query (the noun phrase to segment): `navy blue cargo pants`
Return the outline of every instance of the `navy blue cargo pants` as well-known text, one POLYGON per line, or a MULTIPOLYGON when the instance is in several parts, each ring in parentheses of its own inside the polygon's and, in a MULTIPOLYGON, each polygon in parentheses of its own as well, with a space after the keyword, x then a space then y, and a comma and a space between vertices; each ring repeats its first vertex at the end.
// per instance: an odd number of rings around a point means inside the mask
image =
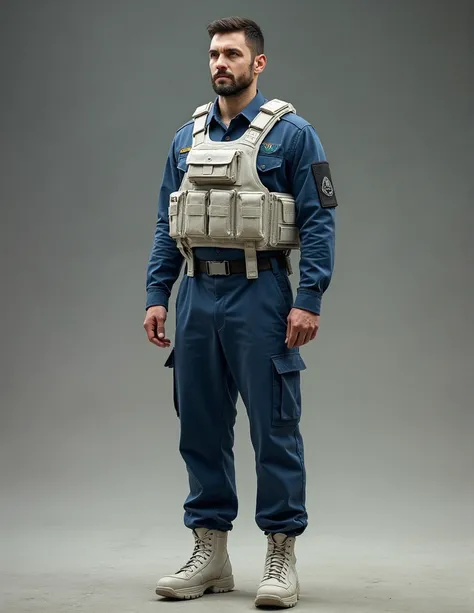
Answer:
POLYGON ((238 510, 233 451, 237 399, 239 393, 246 408, 249 420, 251 439, 255 454, 257 481, 256 524, 265 534, 280 532, 296 537, 306 529, 304 448, 299 426, 301 410, 300 372, 306 368, 298 348, 288 349, 285 343, 288 316, 293 303, 293 294, 286 268, 271 257, 272 269, 260 271, 258 279, 248 280, 245 274, 214 276, 197 272, 194 277, 184 276, 179 286, 176 303, 176 324, 175 345, 165 365, 173 368, 175 408, 180 420, 180 452, 186 464, 190 490, 184 504, 184 523, 187 528, 205 527, 225 531, 231 529, 238 510))

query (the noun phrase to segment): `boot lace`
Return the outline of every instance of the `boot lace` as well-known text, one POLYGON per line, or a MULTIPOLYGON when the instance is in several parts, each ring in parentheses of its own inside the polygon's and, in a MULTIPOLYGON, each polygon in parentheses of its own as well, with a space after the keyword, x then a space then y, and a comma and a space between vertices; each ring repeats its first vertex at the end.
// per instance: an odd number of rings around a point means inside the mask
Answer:
POLYGON ((273 543, 273 548, 267 556, 263 580, 272 579, 281 580, 288 570, 290 561, 286 543, 285 542, 280 544, 273 543))
POLYGON ((207 535, 202 538, 195 534, 195 545, 194 550, 189 559, 177 572, 176 574, 189 571, 196 569, 211 556, 212 548, 212 543, 207 535))

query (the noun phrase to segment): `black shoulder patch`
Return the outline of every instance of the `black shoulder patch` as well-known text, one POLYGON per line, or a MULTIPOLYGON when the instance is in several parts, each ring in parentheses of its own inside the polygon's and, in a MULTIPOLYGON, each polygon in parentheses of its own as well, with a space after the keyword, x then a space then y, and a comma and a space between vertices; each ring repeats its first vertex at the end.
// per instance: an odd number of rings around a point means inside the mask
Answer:
POLYGON ((333 208, 339 205, 337 201, 334 188, 332 181, 329 165, 327 161, 323 161, 321 162, 313 163, 311 166, 320 200, 321 207, 326 208, 333 208))

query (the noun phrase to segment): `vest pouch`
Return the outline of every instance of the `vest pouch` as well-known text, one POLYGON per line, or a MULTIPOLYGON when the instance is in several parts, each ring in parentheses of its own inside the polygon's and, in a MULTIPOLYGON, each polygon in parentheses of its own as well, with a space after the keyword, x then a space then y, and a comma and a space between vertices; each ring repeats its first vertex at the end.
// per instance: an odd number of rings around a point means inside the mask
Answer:
POLYGON ((187 192, 186 191, 178 191, 170 193, 168 213, 169 221, 169 235, 174 238, 178 238, 182 236, 182 228, 183 210, 187 192))
POLYGON ((186 197, 184 220, 184 236, 191 236, 202 237, 207 235, 207 209, 208 191, 188 190, 186 197))
POLYGON ((226 149, 205 150, 203 149, 192 149, 187 156, 188 174, 187 174, 189 181, 197 185, 231 185, 239 183, 240 159, 241 152, 236 150, 226 149))
POLYGON ((208 220, 208 236, 214 238, 232 238, 234 234, 235 198, 236 193, 235 190, 215 190, 211 189, 209 195, 208 220))
POLYGON ((238 192, 237 197, 236 222, 236 234, 237 238, 246 240, 249 239, 260 240, 264 238, 264 210, 265 194, 261 192, 238 192))
POLYGON ((271 200, 271 233, 270 244, 274 247, 299 247, 299 233, 296 224, 296 210, 295 199, 290 194, 278 193, 274 192, 270 194, 271 200))

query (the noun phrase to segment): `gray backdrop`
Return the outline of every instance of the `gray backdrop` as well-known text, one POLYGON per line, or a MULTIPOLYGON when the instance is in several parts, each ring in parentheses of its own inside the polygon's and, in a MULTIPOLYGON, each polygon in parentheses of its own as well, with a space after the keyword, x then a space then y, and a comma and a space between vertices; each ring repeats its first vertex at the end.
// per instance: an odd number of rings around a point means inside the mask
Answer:
MULTIPOLYGON (((437 543, 471 552, 474 537, 473 296, 473 2, 363 0, 323 2, 163 2, 156 0, 13 0, 0 2, 1 132, 1 394, 0 433, 1 521, 5 537, 0 569, 11 577, 40 568, 58 572, 83 556, 89 570, 108 560, 137 563, 144 562, 143 546, 149 575, 176 569, 163 565, 162 533, 180 561, 187 557, 191 543, 181 523, 187 478, 178 450, 178 422, 172 404, 171 371, 162 367, 169 352, 148 344, 143 328, 146 266, 153 239, 158 193, 167 151, 176 129, 188 120, 195 107, 214 98, 208 70, 206 24, 215 18, 237 14, 253 18, 264 28, 268 65, 258 84, 265 96, 286 99, 317 129, 329 159, 338 197, 336 266, 331 286, 324 298, 319 337, 301 350, 309 369, 303 374, 303 432, 306 449, 310 525, 304 538, 318 552, 318 542, 343 543, 391 538, 437 543)), ((263 541, 253 521, 256 482, 245 409, 239 400, 236 455, 240 508, 233 545, 258 543, 261 558, 263 541)), ((174 287, 167 329, 174 339, 174 287)), ((298 253, 293 254, 293 288, 298 286, 298 253)), ((8 611, 20 611, 10 592, 8 611)), ((458 593, 468 585, 459 579, 458 593)))

